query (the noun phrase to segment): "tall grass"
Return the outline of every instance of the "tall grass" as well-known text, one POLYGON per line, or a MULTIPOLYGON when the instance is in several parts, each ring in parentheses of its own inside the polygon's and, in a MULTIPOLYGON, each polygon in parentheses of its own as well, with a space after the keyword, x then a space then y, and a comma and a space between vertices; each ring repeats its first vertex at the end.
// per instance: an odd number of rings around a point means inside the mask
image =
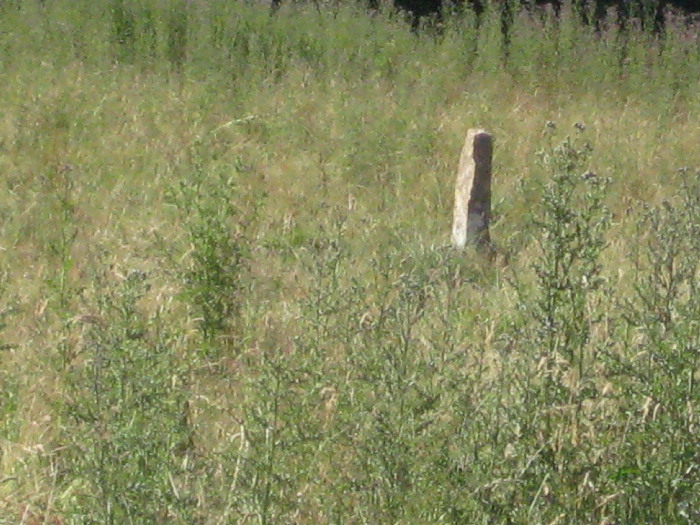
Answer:
POLYGON ((509 43, 503 43, 500 16, 490 11, 478 27, 472 12, 446 17, 441 27, 414 33, 401 15, 386 7, 373 15, 352 4, 284 4, 273 16, 265 6, 246 2, 58 1, 0 2, 0 65, 4 82, 0 123, 0 447, 0 523, 693 523, 699 520, 697 349, 698 129, 700 59, 697 28, 669 17, 663 37, 609 19, 596 31, 565 9, 558 20, 545 11, 517 12, 509 43), (479 126, 495 134, 493 225, 496 260, 448 248, 454 173, 466 128, 479 126))

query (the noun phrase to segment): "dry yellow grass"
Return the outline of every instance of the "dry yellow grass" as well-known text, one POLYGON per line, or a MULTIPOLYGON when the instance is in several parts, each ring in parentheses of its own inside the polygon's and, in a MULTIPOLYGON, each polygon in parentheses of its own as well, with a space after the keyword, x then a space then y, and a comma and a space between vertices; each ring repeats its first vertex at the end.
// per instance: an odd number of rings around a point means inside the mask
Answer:
MULTIPOLYGON (((460 48, 453 33, 435 41, 405 33, 395 21, 372 29, 397 32, 348 63, 318 42, 323 61, 291 57, 284 68, 265 72, 265 57, 249 56, 251 79, 232 80, 222 61, 221 72, 204 66, 222 58, 192 56, 181 76, 157 64, 117 64, 99 60, 110 38, 96 30, 96 56, 90 57, 90 43, 78 54, 68 38, 60 50, 30 46, 3 74, 0 162, 1 197, 0 267, 7 275, 1 308, 15 308, 0 335, 0 387, 13 401, 0 405, 0 516, 0 523, 52 522, 81 487, 60 482, 61 427, 66 425, 56 407, 66 393, 58 356, 77 347, 101 289, 95 285, 97 273, 116 283, 134 269, 148 274, 153 286, 140 304, 147 316, 161 310, 178 332, 177 351, 187 356, 199 344, 197 313, 181 299, 181 268, 187 266, 191 250, 183 218, 168 200, 168 193, 195 170, 236 177, 236 205, 250 250, 246 289, 234 354, 222 358, 223 375, 196 370, 191 386, 200 453, 213 455, 240 439, 241 417, 233 401, 245 402, 237 375, 249 373, 265 352, 299 353, 294 339, 309 335, 309 305, 320 279, 313 271, 325 243, 341 237, 345 241, 340 289, 348 290, 354 278, 367 286, 366 315, 351 321, 359 326, 378 316, 380 308, 394 300, 380 295, 404 276, 400 261, 380 275, 376 265, 387 255, 421 264, 424 250, 448 244, 454 173, 466 128, 480 126, 495 134, 494 183, 494 242, 510 253, 509 266, 483 270, 478 263, 465 263, 464 274, 482 274, 454 292, 438 287, 440 301, 457 300, 462 314, 433 324, 461 321, 453 344, 476 361, 481 353, 486 369, 497 368, 496 338, 518 301, 512 289, 499 285, 514 267, 526 272, 538 252, 525 219, 539 194, 538 184, 546 176, 536 164, 537 153, 547 145, 542 132, 546 121, 556 122, 563 137, 578 122, 583 123, 594 150, 590 168, 613 179, 608 201, 614 220, 603 262, 612 287, 625 284, 629 243, 640 204, 654 205, 676 193, 678 168, 700 166, 700 128, 695 120, 700 100, 692 88, 681 86, 678 97, 658 98, 651 90, 665 81, 655 71, 649 87, 627 92, 615 79, 596 87, 581 77, 583 87, 557 80, 557 70, 537 84, 528 64, 515 64, 516 72, 500 68, 498 58, 486 55, 471 73, 459 66, 460 48)), ((321 385, 316 413, 328 420, 351 395, 341 384, 321 385)), ((329 518, 318 499, 322 489, 301 487, 300 498, 308 498, 308 515, 299 514, 296 523, 317 523, 329 518)), ((322 343, 329 370, 346 367, 347 349, 332 339, 322 343)), ((598 432, 595 428, 560 427, 556 439, 577 442, 598 432)), ((338 464, 332 457, 323 462, 317 475, 332 480, 338 464)), ((425 355, 438 350, 421 333, 417 346, 425 355)), ((296 19, 312 28, 317 20, 308 13, 296 19)), ((19 34, 7 37, 12 49, 22 49, 19 34)), ((201 493, 198 505, 204 514, 212 503, 201 493)), ((435 312, 447 307, 436 299, 435 312)))

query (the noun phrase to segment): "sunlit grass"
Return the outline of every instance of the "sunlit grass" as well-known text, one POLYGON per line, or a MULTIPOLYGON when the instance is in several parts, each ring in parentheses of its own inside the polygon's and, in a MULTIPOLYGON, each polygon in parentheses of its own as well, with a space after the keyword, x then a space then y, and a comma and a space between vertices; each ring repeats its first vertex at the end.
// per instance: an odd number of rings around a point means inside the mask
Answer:
MULTIPOLYGON (((698 396, 682 389, 697 376, 697 361, 684 361, 684 381, 671 388, 644 382, 640 354, 671 360, 665 348, 698 337, 690 323, 679 336, 658 334, 649 319, 627 325, 644 300, 634 295, 646 267, 636 267, 630 253, 647 238, 636 229, 641 210, 677 198, 682 181, 700 165, 698 36, 671 22, 665 39, 630 32, 626 45, 613 25, 598 34, 569 17, 560 24, 522 13, 506 59, 494 17, 476 35, 472 16, 448 20, 442 33, 413 34, 395 13, 367 14, 353 7, 285 6, 272 18, 265 7, 234 2, 115 2, 105 7, 92 2, 12 3, 1 6, 0 56, 4 85, 0 95, 0 284, 0 523, 163 522, 356 523, 531 523, 584 518, 675 522, 697 511, 696 472, 687 469, 692 420, 672 425, 673 446, 660 442, 662 414, 693 418, 698 396), (590 293, 591 336, 581 347, 600 358, 589 366, 583 387, 564 360, 542 369, 531 301, 539 293, 533 263, 543 255, 537 240, 543 188, 554 176, 537 159, 567 135, 578 135, 593 147, 584 167, 612 180, 604 198, 612 217, 600 261, 606 286, 590 293), (158 355, 152 369, 142 363, 118 387, 143 396, 144 407, 153 410, 152 394, 169 407, 152 427, 186 429, 192 442, 153 450, 171 478, 150 480, 152 492, 140 492, 112 470, 114 484, 127 492, 132 509, 100 509, 93 498, 110 486, 95 465, 111 440, 140 438, 136 405, 101 407, 93 372, 100 355, 93 341, 102 341, 104 355, 158 355), (454 174, 467 128, 482 127, 495 134, 493 238, 499 255, 495 264, 472 252, 452 254, 449 243, 454 174), (560 380, 577 395, 550 398, 541 385, 560 380), (130 278, 144 279, 142 292, 124 299, 130 278), (226 242, 242 256, 239 266, 217 249, 226 242), (645 447, 659 446, 659 459, 645 463, 645 447), (614 359, 636 363, 629 378, 614 359), (170 404, 188 399, 180 421, 170 404), (95 420, 74 414, 94 408, 95 420), (202 192, 187 193, 198 179, 202 192), (71 439, 84 436, 82 449, 71 439)), ((669 312, 693 312, 694 303, 681 293, 664 306, 669 312)), ((111 469, 129 458, 109 457, 111 469)), ((695 286, 688 276, 679 289, 695 286)))

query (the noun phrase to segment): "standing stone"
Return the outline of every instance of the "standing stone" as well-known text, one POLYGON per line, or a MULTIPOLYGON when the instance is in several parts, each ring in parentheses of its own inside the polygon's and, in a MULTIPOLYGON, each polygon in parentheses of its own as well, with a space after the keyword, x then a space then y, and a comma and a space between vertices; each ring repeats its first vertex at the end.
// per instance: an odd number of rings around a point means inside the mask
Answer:
POLYGON ((452 230, 452 243, 454 248, 462 249, 468 244, 473 244, 479 247, 488 247, 490 243, 489 224, 491 212, 491 175, 493 140, 490 134, 480 129, 470 129, 467 134, 465 143, 461 153, 456 182, 453 225, 452 230))

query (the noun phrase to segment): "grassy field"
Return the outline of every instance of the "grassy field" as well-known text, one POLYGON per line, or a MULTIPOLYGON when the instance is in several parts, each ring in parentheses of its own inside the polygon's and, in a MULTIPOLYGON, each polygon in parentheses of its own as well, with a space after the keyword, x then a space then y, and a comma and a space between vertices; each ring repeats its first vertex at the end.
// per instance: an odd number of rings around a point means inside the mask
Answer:
POLYGON ((0 10, 0 524, 450 523, 455 524, 700 524, 700 275, 700 31, 670 17, 663 36, 618 29, 613 19, 596 33, 565 10, 559 23, 545 13, 520 15, 508 51, 504 51, 498 16, 490 13, 477 33, 472 14, 446 18, 442 29, 413 33, 395 12, 368 13, 347 5, 285 6, 273 17, 264 6, 233 1, 4 0, 0 10), (492 235, 496 257, 449 248, 453 186, 462 140, 471 127, 483 127, 495 135, 492 235))

